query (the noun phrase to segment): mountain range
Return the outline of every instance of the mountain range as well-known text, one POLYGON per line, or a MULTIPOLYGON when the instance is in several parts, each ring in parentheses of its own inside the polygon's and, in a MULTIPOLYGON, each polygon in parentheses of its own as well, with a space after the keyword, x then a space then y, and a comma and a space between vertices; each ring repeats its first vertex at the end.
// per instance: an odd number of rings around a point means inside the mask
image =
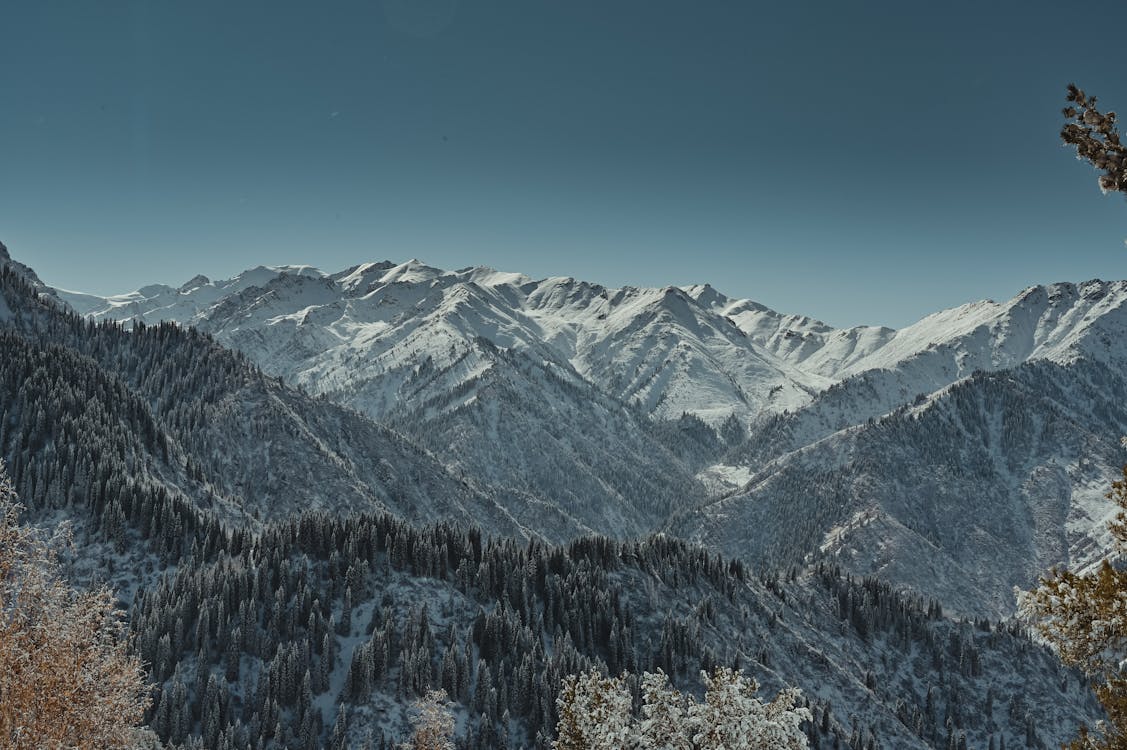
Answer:
POLYGON ((560 524, 529 527, 556 540, 590 530, 622 536, 663 529, 753 562, 786 567, 829 556, 858 574, 874 574, 934 597, 969 615, 1005 615, 1013 611, 1013 586, 1027 587, 1051 565, 1090 566, 1108 551, 1106 488, 1122 459, 1117 438, 1127 432, 1127 415, 1121 407, 1127 358, 1127 282, 1060 283, 1028 288, 1006 302, 980 301, 935 313, 900 331, 882 327, 835 328, 805 316, 781 314, 749 300, 730 299, 711 286, 611 289, 569 278, 540 279, 480 267, 448 272, 415 261, 367 263, 332 274, 307 266, 258 267, 221 282, 198 276, 180 287, 155 285, 106 298, 61 291, 57 296, 89 319, 191 325, 242 353, 266 372, 399 429, 434 452, 448 467, 560 512, 560 524))

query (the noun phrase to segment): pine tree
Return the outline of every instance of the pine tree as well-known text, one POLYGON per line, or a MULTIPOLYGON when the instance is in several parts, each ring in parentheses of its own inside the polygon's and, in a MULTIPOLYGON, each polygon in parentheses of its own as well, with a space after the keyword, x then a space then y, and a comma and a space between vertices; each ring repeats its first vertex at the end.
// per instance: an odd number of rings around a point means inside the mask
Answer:
POLYGON ((693 741, 701 748, 745 748, 749 750, 802 750, 808 746, 806 736, 801 727, 802 723, 813 719, 809 709, 798 706, 801 692, 793 689, 781 691, 774 701, 764 705, 757 696, 758 682, 741 677, 739 673, 727 668, 719 668, 710 675, 701 674, 707 689, 704 703, 690 705, 689 716, 691 725, 697 732, 693 741))
POLYGON ((656 673, 645 673, 642 682, 642 694, 643 698, 642 717, 639 723, 639 747, 646 750, 692 750, 693 743, 684 730, 688 703, 686 697, 671 687, 667 676, 660 670, 656 673))

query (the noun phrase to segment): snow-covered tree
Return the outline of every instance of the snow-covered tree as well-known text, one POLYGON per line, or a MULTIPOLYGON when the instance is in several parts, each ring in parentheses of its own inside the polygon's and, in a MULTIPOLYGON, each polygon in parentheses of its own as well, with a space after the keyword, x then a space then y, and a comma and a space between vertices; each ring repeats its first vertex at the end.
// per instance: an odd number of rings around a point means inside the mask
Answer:
POLYGON ((631 714, 632 698, 623 678, 606 678, 594 670, 565 678, 557 703, 559 718, 556 740, 552 746, 558 750, 596 750, 631 747, 634 737, 631 714))
POLYGON ((53 748, 120 748, 136 746, 140 736, 136 729, 150 700, 139 660, 127 651, 122 622, 117 615, 112 594, 106 588, 82 592, 70 588, 60 575, 51 541, 17 521, 19 509, 13 489, 0 462, 0 746, 14 750, 41 750, 53 748))
POLYGON ((685 729, 689 703, 685 695, 672 688, 666 675, 659 669, 657 673, 644 673, 642 683, 642 693, 643 697, 642 716, 638 724, 639 748, 646 750, 692 750, 694 744, 685 729))
MULTIPOLYGON (((1096 571, 1080 574, 1055 569, 1041 581, 1040 586, 1022 597, 1021 605, 1023 613, 1049 642, 1054 645, 1065 663, 1079 667, 1097 681, 1096 693, 1109 718, 1099 724, 1094 732, 1083 726, 1078 738, 1068 746, 1072 750, 1127 748, 1127 571, 1118 563, 1105 559, 1096 571)), ((1121 509, 1109 526, 1120 553, 1127 552, 1127 467, 1123 467, 1123 479, 1113 483, 1109 496, 1121 509)))
POLYGON ((448 705, 447 696, 444 690, 432 690, 414 702, 412 709, 413 714, 412 719, 413 731, 411 739, 402 746, 405 750, 454 750, 453 738, 455 725, 454 717, 448 705))
POLYGON ((782 690, 772 703, 764 704, 757 696, 759 685, 755 680, 746 678, 733 669, 718 668, 710 675, 702 673, 701 677, 706 686, 705 702, 690 704, 688 724, 695 730, 694 746, 703 750, 721 749, 732 750, 800 750, 807 747, 807 738, 801 727, 803 722, 812 720, 810 710, 796 705, 802 693, 796 689, 782 690))
POLYGON ((1104 173, 1098 179, 1099 188, 1105 192, 1127 192, 1127 148, 1121 143, 1116 124, 1117 117, 1115 112, 1100 112, 1097 106, 1097 97, 1088 95, 1074 84, 1069 84, 1067 98, 1069 104, 1063 110, 1063 114, 1070 121, 1061 129, 1061 137, 1065 144, 1076 147, 1078 158, 1085 160, 1104 173))
POLYGON ((671 688, 664 673, 645 673, 642 678, 643 705, 640 719, 631 714, 632 698, 625 678, 606 678, 593 671, 566 678, 558 700, 559 720, 554 748, 558 750, 619 750, 627 748, 662 750, 800 750, 809 746, 801 724, 813 720, 810 711, 797 705, 802 692, 795 689, 783 690, 771 703, 763 703, 757 695, 758 683, 729 668, 718 668, 710 674, 701 673, 706 689, 705 699, 702 703, 671 688))

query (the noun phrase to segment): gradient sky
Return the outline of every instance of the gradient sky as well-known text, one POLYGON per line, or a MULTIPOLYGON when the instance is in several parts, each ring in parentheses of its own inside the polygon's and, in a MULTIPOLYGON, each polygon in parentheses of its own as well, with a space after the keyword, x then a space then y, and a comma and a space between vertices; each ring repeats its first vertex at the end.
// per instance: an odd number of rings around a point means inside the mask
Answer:
POLYGON ((365 2, 5 0, 0 15, 0 241, 52 285, 99 293, 122 292, 153 282, 179 284, 198 273, 221 279, 258 264, 309 263, 333 271, 365 260, 418 258, 448 269, 480 264, 537 275, 569 275, 615 286, 709 282, 724 292, 836 324, 905 324, 931 311, 979 298, 1006 299, 1031 283, 1127 277, 1127 201, 1098 193, 1095 172, 1058 144, 1065 85, 1072 79, 1112 107, 1127 108, 1127 70, 1121 62, 1127 2, 1096 0, 1076 7, 1037 0, 801 2, 618 0, 369 0, 365 2))

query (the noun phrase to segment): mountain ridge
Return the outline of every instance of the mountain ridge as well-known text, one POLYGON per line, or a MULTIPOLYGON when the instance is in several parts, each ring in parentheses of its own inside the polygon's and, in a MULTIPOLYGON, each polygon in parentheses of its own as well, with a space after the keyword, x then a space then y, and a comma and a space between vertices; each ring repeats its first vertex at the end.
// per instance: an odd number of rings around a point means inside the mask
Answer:
MULTIPOLYGON (((122 321, 160 319, 212 328, 222 337, 223 321, 211 321, 210 306, 237 295, 250 293, 255 299, 242 298, 243 313, 261 297, 277 290, 269 285, 281 276, 325 279, 339 295, 292 310, 290 314, 346 299, 370 298, 377 306, 393 306, 399 315, 421 312, 397 304, 396 291, 417 306, 436 285, 459 292, 483 304, 507 303, 517 312, 526 313, 528 319, 507 321, 521 330, 494 329, 492 337, 499 346, 529 345, 533 334, 557 349, 584 376, 599 382, 609 373, 600 371, 600 350, 580 340, 583 336, 607 347, 620 343, 613 336, 621 333, 627 338, 663 314, 666 325, 679 325, 696 338, 726 338, 735 329, 756 345, 750 352, 779 371, 768 375, 794 379, 800 364, 814 383, 797 383, 798 389, 820 390, 868 371, 891 369, 939 350, 946 360, 932 367, 950 374, 929 373, 926 393, 978 370, 1002 369, 1032 358, 1067 359, 1076 338, 1088 324, 1127 302, 1127 281, 1060 282, 1027 287, 1005 302, 977 301, 942 310, 901 329, 871 326, 836 328, 806 316, 779 313, 751 300, 729 298, 708 284, 641 289, 629 286, 613 289, 563 276, 540 279, 480 266, 445 272, 414 259, 403 263, 365 263, 331 274, 309 266, 255 267, 224 281, 198 283, 200 276, 179 288, 155 284, 132 293, 103 297, 59 290, 59 295, 86 317, 122 321), (702 311, 715 317, 701 318, 702 311)), ((644 392, 644 385, 634 382, 624 385, 618 397, 632 399, 644 392)), ((687 409, 707 418, 707 406, 687 409)), ((800 397, 778 411, 808 401, 800 397)), ((302 301, 291 298, 281 304, 294 307, 302 301)), ((764 398, 756 403, 771 412, 764 398)))
POLYGON ((188 291, 110 298, 89 317, 182 317, 286 380, 397 426, 439 453, 451 467, 539 498, 567 516, 597 496, 611 502, 575 523, 621 536, 661 527, 754 562, 791 566, 830 556, 857 574, 881 574, 967 614, 1001 616, 1013 611, 1012 587, 1031 585, 1040 571, 1059 563, 1087 567, 1109 548, 1099 490, 1118 468, 1114 443, 1127 427, 1117 410, 1090 408, 1103 392, 1127 394, 1115 373, 1127 367, 1127 281, 1031 285, 1003 303, 985 300, 940 311, 899 330, 880 327, 834 328, 810 317, 778 313, 751 300, 731 299, 710 285, 613 289, 567 277, 540 279, 478 266, 448 272, 415 260, 362 264, 330 275, 307 266, 250 270, 229 281, 188 284, 188 291), (1069 456, 1011 436, 1024 408, 1037 419, 1036 429, 1069 447, 1069 456), (1007 565, 984 577, 958 560, 978 560, 999 543, 1016 550, 1007 565), (927 552, 916 571, 865 551, 871 548, 910 549, 914 543, 927 552), (955 493, 996 498, 977 523, 955 493), (901 505, 909 494, 937 506, 926 521, 901 505), (974 402, 1008 427, 980 426, 962 402, 974 402), (1051 517, 1061 531, 1028 536, 1021 525, 1051 517), (634 486, 652 486, 653 499, 638 507, 627 499, 634 486), (650 428, 689 417, 702 420, 711 437, 686 422, 683 429, 650 428), (974 541, 964 550, 945 528, 967 528, 974 541), (702 485, 693 485, 666 449, 691 465, 702 485), (958 477, 964 465, 982 467, 973 480, 958 477), (901 437, 895 446, 882 437, 893 423, 901 437), (1051 425, 1070 424, 1076 440, 1051 425), (625 465, 604 459, 629 455, 625 465))

